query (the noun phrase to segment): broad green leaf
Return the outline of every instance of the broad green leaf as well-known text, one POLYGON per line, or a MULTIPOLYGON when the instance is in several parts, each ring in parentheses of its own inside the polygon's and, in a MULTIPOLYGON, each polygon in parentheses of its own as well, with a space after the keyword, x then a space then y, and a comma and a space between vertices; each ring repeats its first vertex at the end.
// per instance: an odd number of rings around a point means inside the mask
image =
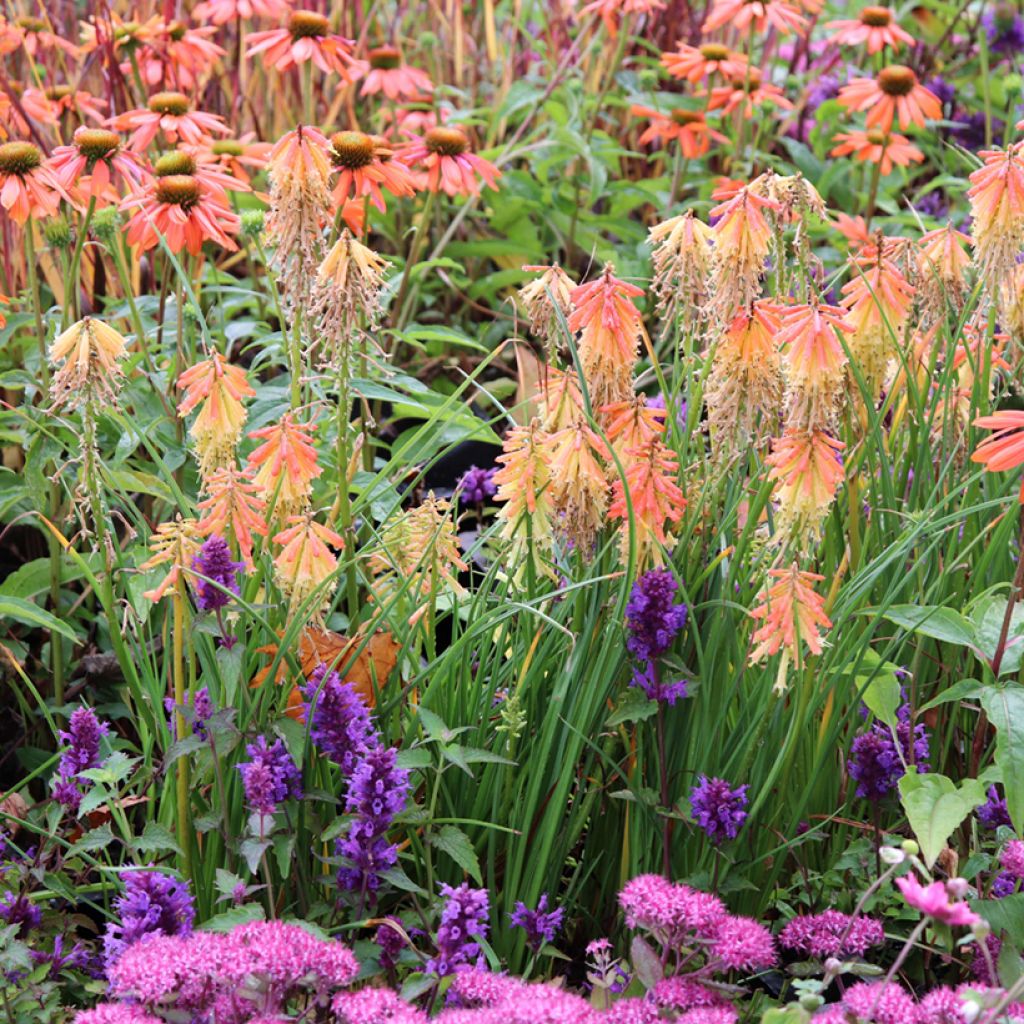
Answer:
POLYGON ((988 922, 995 934, 1003 934, 1010 943, 1019 947, 1024 945, 1024 893, 1017 893, 995 900, 969 900, 971 908, 988 922))
POLYGON ((630 948, 630 960, 636 972, 637 977, 647 990, 651 990, 662 979, 664 974, 660 958, 651 946, 640 936, 634 936, 630 948))
POLYGON ((164 826, 155 821, 148 821, 145 826, 141 835, 132 841, 131 848, 136 852, 161 852, 170 850, 181 856, 181 849, 172 833, 164 826))
POLYGON ((109 823, 105 823, 99 827, 89 831, 76 841, 69 851, 70 856, 80 852, 88 852, 97 850, 106 849, 116 842, 109 823))
POLYGON ((986 801, 985 786, 977 779, 965 780, 959 790, 949 778, 939 774, 920 774, 909 772, 899 780, 901 801, 922 852, 923 859, 928 867, 932 865, 944 847, 947 839, 973 809, 986 801))
POLYGON ((919 634, 957 645, 977 648, 977 640, 972 622, 953 609, 937 606, 922 606, 907 604, 892 606, 882 613, 883 617, 906 629, 919 634))
POLYGON ((995 762, 1001 773, 1010 818, 1019 835, 1024 831, 1024 687, 1014 684, 1008 684, 1004 686, 986 688, 981 697, 983 707, 996 731, 995 762))
POLYGON ((232 908, 214 916, 199 926, 200 930, 216 932, 229 932, 241 925, 266 919, 262 905, 258 903, 249 903, 232 908))
POLYGON ((434 846, 448 854, 454 861, 476 881, 478 885, 482 885, 482 877, 479 863, 476 853, 470 840, 462 830, 453 825, 444 825, 431 837, 431 841, 434 846))
POLYGON ((69 625, 30 601, 3 595, 0 599, 0 624, 7 620, 35 627, 44 628, 51 632, 55 632, 73 641, 77 638, 74 631, 69 625))
POLYGON ((976 679, 966 679, 953 685, 922 705, 918 710, 918 714, 946 703, 980 697, 984 691, 984 686, 976 679))
MULTIPOLYGON (((989 595, 978 602, 972 609, 971 618, 980 648, 989 662, 993 660, 1001 633, 1006 613, 1007 599, 994 595, 989 595)), ((1024 605, 1018 604, 1013 608, 1006 647, 1000 665, 1000 676, 1016 675, 1020 668, 1024 649, 1024 605)))

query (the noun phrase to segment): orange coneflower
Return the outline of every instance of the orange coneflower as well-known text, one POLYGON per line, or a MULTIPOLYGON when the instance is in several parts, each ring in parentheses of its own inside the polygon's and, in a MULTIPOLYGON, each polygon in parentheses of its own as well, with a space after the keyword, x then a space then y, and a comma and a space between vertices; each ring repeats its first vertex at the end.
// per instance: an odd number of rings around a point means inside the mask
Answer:
POLYGON ((613 481, 612 500, 608 510, 609 518, 621 520, 620 535, 620 557, 624 561, 628 560, 631 534, 635 542, 637 567, 641 568, 651 562, 658 565, 664 562, 663 549, 673 547, 674 541, 667 532, 670 523, 678 523, 686 508, 687 502, 677 482, 679 463, 674 453, 658 439, 652 439, 648 445, 629 451, 630 465, 626 468, 625 484, 620 476, 613 481))
POLYGON ((415 195, 416 188, 414 175, 405 164, 394 158, 392 151, 383 139, 357 131, 344 131, 333 134, 330 141, 330 158, 338 177, 331 196, 340 207, 348 198, 359 199, 369 196, 374 205, 383 213, 386 209, 381 186, 398 198, 415 195))
POLYGON ((779 345, 776 339, 781 326, 780 307, 770 300, 758 300, 736 314, 714 348, 709 376, 704 395, 712 444, 716 453, 732 454, 743 451, 745 444, 758 434, 758 423, 763 420, 767 424, 777 420, 782 398, 783 383, 779 345))
POLYGON ((350 83, 361 77, 367 70, 365 62, 355 59, 352 53, 354 41, 331 32, 328 18, 318 12, 307 10, 292 11, 287 25, 276 29, 254 33, 249 36, 250 46, 246 53, 247 58, 261 53, 266 66, 284 72, 310 61, 324 73, 337 72, 345 83, 350 83))
POLYGON ((227 251, 235 251, 238 247, 228 233, 236 233, 240 227, 240 219, 230 208, 222 194, 191 175, 169 175, 152 180, 122 202, 122 209, 134 210, 128 223, 126 237, 129 244, 146 251, 159 245, 162 236, 173 253, 179 253, 183 248, 193 255, 199 255, 205 240, 215 241, 227 251))
POLYGON ((192 176, 224 202, 228 201, 227 192, 247 192, 251 190, 248 184, 238 180, 222 169, 220 162, 200 147, 191 147, 187 149, 176 149, 163 153, 152 165, 152 175, 157 178, 179 175, 192 176))
POLYGON ((580 331, 579 352, 582 373, 594 404, 602 405, 621 400, 629 395, 642 326, 640 313, 631 299, 644 295, 643 289, 615 278, 613 264, 607 263, 599 279, 575 288, 570 296, 574 307, 567 324, 572 331, 580 331))
POLYGON ((150 539, 149 546, 153 553, 151 557, 139 566, 139 571, 146 572, 160 565, 169 565, 167 573, 156 588, 143 592, 143 597, 155 603, 162 599, 168 590, 185 580, 186 574, 192 570, 195 557, 199 552, 201 544, 196 521, 190 518, 184 519, 178 514, 174 521, 160 524, 150 539))
POLYGON ((235 447, 240 439, 246 418, 244 399, 254 397, 256 393, 248 382, 243 368, 229 364, 223 355, 215 351, 210 357, 184 371, 178 378, 176 386, 186 394, 176 410, 182 419, 202 403, 198 416, 190 429, 190 433, 194 440, 202 478, 207 478, 213 470, 223 467, 230 460, 233 465, 235 447))
POLYGON ((970 258, 965 246, 970 244, 970 238, 950 225, 928 232, 920 238, 917 265, 921 280, 922 307, 936 318, 944 315, 949 304, 958 309, 962 307, 967 291, 966 272, 970 264, 970 258))
POLYGON ((859 161, 880 164, 880 173, 884 176, 891 172, 894 166, 906 167, 911 162, 921 163, 924 159, 924 154, 903 135, 877 129, 871 129, 866 131, 856 130, 846 133, 838 133, 833 141, 841 143, 831 150, 831 156, 854 155, 859 161))
POLYGON ((883 6, 869 6, 862 9, 857 19, 837 20, 826 23, 825 28, 836 32, 831 41, 838 45, 858 46, 866 43, 868 54, 878 53, 888 46, 897 51, 904 45, 913 46, 915 41, 913 37, 897 25, 892 10, 883 6))
MULTIPOLYGON (((991 415, 977 418, 974 422, 974 426, 996 431, 976 448, 971 457, 972 461, 983 464, 989 472, 1000 472, 1016 468, 1024 464, 1024 411, 1014 410, 1000 410, 991 415)), ((1024 481, 1022 481, 1019 497, 1020 504, 1024 505, 1024 481)))
POLYGON ((337 560, 330 548, 343 549, 345 544, 341 536, 327 527, 314 521, 311 513, 289 516, 287 528, 277 533, 272 539, 274 543, 282 545, 282 550, 274 560, 275 579, 293 611, 301 607, 310 597, 319 592, 321 598, 312 605, 311 618, 318 619, 333 593, 334 586, 324 587, 337 568, 337 560))
POLYGON ((606 446, 598 434, 579 418, 550 437, 550 500, 561 528, 573 543, 586 554, 602 524, 608 503, 608 482, 604 461, 609 457, 606 446))
POLYGON ((53 171, 44 164, 41 151, 33 143, 14 141, 0 145, 0 204, 16 224, 24 224, 30 216, 44 218, 56 215, 62 197, 71 200, 65 189, 53 171))
POLYGON ((694 83, 718 73, 731 80, 741 79, 746 73, 747 61, 745 55, 731 50, 722 43, 707 43, 699 47, 680 42, 676 51, 661 53, 661 63, 672 77, 694 83))
POLYGON ((51 381, 51 394, 56 406, 101 400, 111 402, 117 390, 117 384, 123 373, 120 363, 125 354, 127 342, 118 332, 100 319, 85 317, 57 336, 51 344, 48 353, 50 361, 58 368, 51 381))
POLYGON ((905 129, 911 125, 923 127, 926 121, 942 118, 941 103, 935 95, 919 83, 916 73, 911 68, 901 65, 890 65, 879 72, 876 78, 858 78, 841 88, 838 98, 840 104, 852 110, 867 111, 866 127, 890 131, 897 120, 900 128, 905 129))
POLYGON ((523 272, 540 272, 538 277, 518 290, 518 295, 529 319, 530 330, 543 340, 550 357, 565 343, 565 325, 571 310, 571 294, 577 283, 561 268, 556 264, 551 266, 524 265, 523 272))
POLYGON ((967 193, 971 203, 972 234, 979 271, 991 291, 997 291, 1004 279, 1016 266, 1016 258, 1024 243, 1024 165, 1021 161, 1021 143, 999 150, 983 151, 979 154, 986 163, 970 175, 971 186, 967 193))
POLYGON ((497 190, 497 179, 501 177, 501 172, 487 160, 471 152, 469 140, 462 130, 454 127, 435 127, 428 130, 423 137, 410 134, 413 140, 400 150, 402 161, 408 165, 421 164, 423 168, 421 187, 433 192, 444 191, 450 196, 480 194, 480 183, 478 176, 491 190, 497 190))
POLYGON ((252 481, 252 470, 241 470, 234 463, 213 471, 203 483, 208 497, 196 505, 203 513, 197 528, 203 536, 230 534, 235 540, 240 555, 248 566, 252 566, 254 535, 266 537, 268 530, 264 517, 266 503, 260 496, 260 487, 252 481))
POLYGON ((843 213, 838 213, 836 219, 836 228, 847 240, 852 246, 859 248, 871 242, 871 233, 863 217, 859 216, 852 217, 843 213))
POLYGON ((34 59, 45 53, 60 49, 70 56, 77 57, 79 48, 71 41, 56 33, 48 19, 26 15, 15 18, 13 23, 21 33, 21 42, 27 54, 34 59))
POLYGON ((752 116, 756 107, 767 103, 788 111, 793 108, 793 103, 785 97, 780 87, 763 80, 762 72, 758 68, 750 67, 744 72, 729 79, 729 84, 712 88, 707 110, 722 110, 723 114, 727 115, 742 107, 742 115, 747 118, 752 116))
POLYGON ((100 128, 80 127, 75 131, 71 145, 55 147, 46 165, 79 207, 93 199, 98 207, 106 206, 112 201, 119 201, 120 196, 112 186, 115 179, 119 178, 122 184, 134 189, 149 175, 133 151, 124 149, 122 139, 116 133, 100 128))
POLYGON ((248 132, 235 139, 227 139, 209 140, 190 150, 201 164, 217 164, 224 173, 231 176, 246 190, 251 189, 250 173, 261 170, 267 166, 273 144, 256 140, 255 132, 248 132))
POLYGON ((84 90, 77 90, 68 85, 53 85, 48 87, 40 94, 35 89, 26 89, 22 99, 23 106, 30 112, 32 100, 37 93, 51 107, 55 117, 70 113, 75 114, 81 122, 88 119, 98 124, 104 120, 107 101, 84 90))
POLYGON ((661 140, 667 143, 673 139, 678 141, 683 156, 688 159, 697 159, 708 152, 712 139, 718 142, 728 141, 724 135, 710 128, 702 112, 680 108, 676 108, 666 115, 648 107, 634 104, 630 109, 631 115, 650 119, 650 123, 637 140, 641 145, 661 140))
POLYGON ((656 10, 664 9, 666 5, 665 0, 592 0, 579 11, 580 16, 593 13, 599 15, 609 35, 613 38, 617 37, 619 19, 622 15, 631 14, 644 15, 656 10))
POLYGON ((512 580, 519 586, 531 568, 536 575, 555 579, 556 575, 549 559, 553 544, 553 510, 549 491, 551 479, 549 438, 534 420, 530 425, 510 429, 503 442, 503 453, 495 459, 503 467, 494 474, 494 482, 498 488, 495 500, 501 503, 497 515, 502 525, 500 536, 511 544, 505 562, 514 567, 512 580))
POLYGON ((322 469, 318 465, 312 437, 313 423, 296 423, 293 413, 286 413, 278 424, 250 432, 248 437, 264 441, 249 456, 249 464, 256 469, 253 480, 261 489, 263 494, 282 515, 297 511, 307 504, 312 488, 312 481, 321 475, 322 469))
POLYGON ((382 46, 370 50, 367 56, 369 69, 360 90, 360 96, 366 96, 381 93, 390 100, 397 102, 407 100, 422 101, 433 92, 433 82, 427 73, 404 63, 399 50, 391 46, 382 46))
POLYGON ((802 645, 806 645, 813 655, 820 654, 823 648, 823 639, 819 630, 830 628, 832 624, 824 610, 824 600, 815 592, 814 585, 825 578, 820 575, 803 571, 794 563, 791 568, 770 570, 767 576, 778 581, 762 590, 758 598, 763 602, 749 613, 753 619, 763 620, 763 624, 754 634, 750 662, 757 663, 785 648, 775 687, 777 691, 785 688, 788 664, 791 659, 798 669, 803 667, 802 645))
POLYGON ((779 505, 778 526, 780 534, 802 546, 807 545, 817 535, 824 517, 832 503, 844 476, 844 470, 841 453, 845 445, 822 429, 804 430, 789 426, 782 437, 773 440, 771 453, 765 460, 771 468, 769 479, 775 481, 774 496, 779 505))
POLYGON ((784 0, 715 0, 703 24, 703 32, 708 33, 726 25, 741 33, 752 27, 757 33, 764 33, 769 26, 781 35, 792 31, 802 35, 807 26, 807 20, 796 7, 784 0))
POLYGON ((696 217, 691 210, 650 227, 648 237, 652 250, 653 274, 652 287, 663 309, 674 302, 685 323, 689 323, 698 316, 707 299, 713 259, 714 230, 696 217))
POLYGON ((759 294, 761 286, 761 277, 772 243, 772 229, 765 215, 767 211, 779 212, 779 203, 758 193, 755 182, 741 187, 733 196, 710 211, 710 216, 719 218, 714 226, 715 246, 711 292, 714 311, 721 317, 731 317, 736 309, 749 305, 759 294))
POLYGON ((193 17, 197 20, 209 19, 214 25, 222 25, 228 22, 242 19, 246 20, 258 17, 279 19, 287 13, 290 7, 290 0, 204 0, 193 9, 193 17))
POLYGON ((134 54, 134 64, 130 61, 122 62, 120 70, 128 77, 136 68, 145 86, 152 87, 168 82, 179 88, 191 90, 227 52, 210 38, 218 32, 216 26, 191 28, 180 22, 161 22, 151 40, 137 49, 134 54))
POLYGON ((132 132, 128 145, 136 151, 144 150, 160 133, 167 144, 174 145, 180 142, 197 146, 214 134, 229 135, 229 130, 219 115, 191 110, 191 102, 185 94, 172 91, 164 91, 151 95, 145 107, 131 110, 109 119, 106 124, 115 130, 132 132))

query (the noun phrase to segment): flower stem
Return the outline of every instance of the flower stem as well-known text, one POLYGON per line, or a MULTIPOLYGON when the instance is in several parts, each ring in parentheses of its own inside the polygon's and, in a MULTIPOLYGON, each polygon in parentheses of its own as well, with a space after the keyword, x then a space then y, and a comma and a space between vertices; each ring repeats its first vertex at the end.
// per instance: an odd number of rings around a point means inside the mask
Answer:
MULTIPOLYGON (((175 583, 172 595, 172 632, 173 656, 172 665, 175 711, 175 727, 176 741, 185 740, 187 726, 184 715, 186 692, 184 657, 185 625, 185 603, 182 580, 178 579, 175 583)), ((177 760, 177 793, 176 810, 177 840, 184 857, 184 874, 191 879, 192 875, 191 840, 189 833, 189 778, 187 757, 179 756, 177 760)))

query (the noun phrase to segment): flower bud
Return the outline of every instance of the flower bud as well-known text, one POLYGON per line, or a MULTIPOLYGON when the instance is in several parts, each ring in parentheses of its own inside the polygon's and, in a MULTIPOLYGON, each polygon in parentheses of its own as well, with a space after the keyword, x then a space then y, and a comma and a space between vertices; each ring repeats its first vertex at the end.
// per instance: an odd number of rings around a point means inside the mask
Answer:
POLYGON ((954 878, 947 881, 946 886, 947 892, 952 900, 960 900, 965 897, 969 889, 969 885, 966 879, 960 878, 954 878))
POLYGON ((920 851, 919 845, 913 840, 907 839, 902 842, 901 848, 905 854, 912 857, 918 855, 920 851))
POLYGON ((262 233, 264 226, 264 214, 262 210, 247 210, 241 213, 241 232, 244 237, 253 238, 257 237, 262 233))
POLYGON ((885 846, 880 848, 879 852, 879 856, 882 861, 889 865, 897 865, 903 863, 906 859, 906 854, 901 848, 885 846))
POLYGON ((66 218, 62 216, 58 216, 45 221, 42 228, 44 237, 48 245, 54 248, 67 248, 71 243, 71 233, 70 226, 66 218))

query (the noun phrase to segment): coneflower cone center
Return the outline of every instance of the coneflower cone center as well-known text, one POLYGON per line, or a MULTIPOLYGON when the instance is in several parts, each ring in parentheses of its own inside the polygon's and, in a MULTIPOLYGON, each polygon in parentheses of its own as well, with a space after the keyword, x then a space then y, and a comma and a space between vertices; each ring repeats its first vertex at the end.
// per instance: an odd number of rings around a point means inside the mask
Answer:
POLYGON ((700 53, 705 60, 712 61, 720 61, 725 60, 728 56, 729 52, 727 47, 721 44, 713 43, 705 44, 700 47, 700 53))
POLYGON ((104 129, 80 128, 74 133, 73 141, 79 152, 92 161, 107 156, 118 149, 120 142, 120 137, 115 133, 104 129))
POLYGON ((29 16, 22 16, 15 19, 15 24, 26 31, 31 32, 42 32, 48 30, 48 25, 45 20, 37 17, 29 16))
POLYGON ((176 150, 162 155, 158 158, 153 167, 153 171, 156 177, 183 176, 190 176, 196 173, 196 160, 189 154, 180 150, 176 150))
POLYGON ((316 12, 305 10, 298 10, 293 13, 289 21, 289 31, 293 39, 306 38, 316 38, 326 36, 329 31, 329 23, 327 18, 316 12))
POLYGON ((198 182, 192 175, 167 175, 159 179, 156 184, 156 197, 159 202, 178 206, 188 210, 198 202, 200 197, 200 187, 198 182))
POLYGON ((10 142, 0 146, 0 173, 22 176, 40 166, 42 160, 41 153, 37 147, 30 143, 24 142, 10 142))
POLYGON ((237 157, 242 156, 244 152, 244 146, 236 140, 219 140, 212 143, 211 150, 214 155, 225 155, 237 157))
POLYGON ((675 123, 682 126, 687 126, 697 124, 703 122, 703 115, 699 112, 680 108, 676 108, 671 111, 671 120, 675 123))
POLYGON ((168 36, 174 41, 179 41, 183 39, 187 30, 185 23, 175 21, 167 28, 168 36))
POLYGON ((45 91, 45 95, 48 100, 54 101, 58 101, 71 95, 73 89, 68 85, 58 85, 49 87, 45 91))
POLYGON ((867 141, 873 145, 886 145, 888 140, 888 134, 877 129, 871 129, 866 134, 867 141))
POLYGON ((879 6, 870 6, 863 9, 860 14, 860 20, 862 24, 871 27, 887 27, 893 22, 892 13, 888 8, 879 6))
POLYGON ((333 135, 331 139, 331 152, 332 160, 335 165, 346 169, 353 170, 368 166, 374 159, 374 143, 372 138, 365 133, 356 131, 342 131, 333 135))
POLYGON ((911 93, 916 84, 916 76, 912 69, 899 65, 893 65, 882 70, 878 76, 878 85, 883 92, 891 96, 905 96, 911 93))
POLYGON ((469 144, 465 135, 459 129, 438 127, 429 130, 425 137, 425 143, 428 150, 433 153, 443 156, 455 157, 463 154, 468 150, 469 144))
POLYGON ((148 103, 148 109, 152 112, 177 116, 183 116, 189 111, 190 105, 188 97, 178 92, 168 91, 157 93, 150 97, 148 103))
POLYGON ((368 57, 371 68, 378 69, 395 69, 399 67, 401 63, 401 56, 398 50, 393 47, 380 47, 374 49, 369 52, 368 57))

